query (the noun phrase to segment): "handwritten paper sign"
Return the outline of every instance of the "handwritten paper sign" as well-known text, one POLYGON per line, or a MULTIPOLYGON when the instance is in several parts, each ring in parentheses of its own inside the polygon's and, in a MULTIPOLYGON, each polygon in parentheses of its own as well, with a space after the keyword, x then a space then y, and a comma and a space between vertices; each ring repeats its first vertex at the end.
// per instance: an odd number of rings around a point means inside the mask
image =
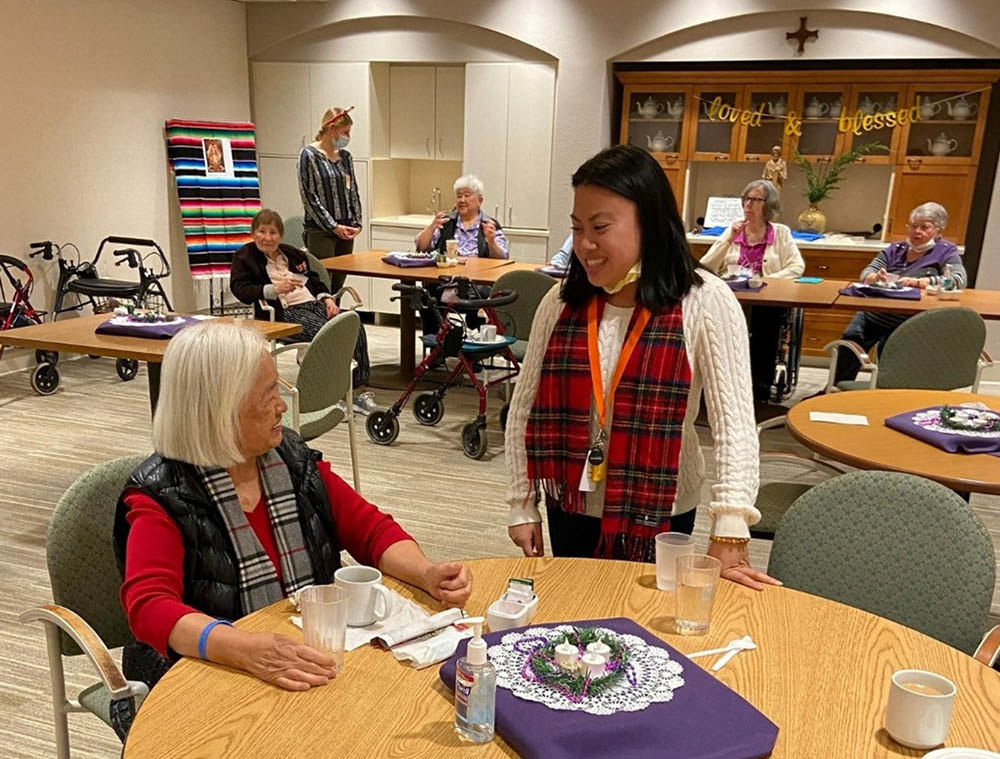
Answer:
POLYGON ((742 201, 740 197, 730 197, 714 196, 708 198, 704 226, 708 228, 719 226, 729 227, 733 222, 743 219, 743 212, 742 201))

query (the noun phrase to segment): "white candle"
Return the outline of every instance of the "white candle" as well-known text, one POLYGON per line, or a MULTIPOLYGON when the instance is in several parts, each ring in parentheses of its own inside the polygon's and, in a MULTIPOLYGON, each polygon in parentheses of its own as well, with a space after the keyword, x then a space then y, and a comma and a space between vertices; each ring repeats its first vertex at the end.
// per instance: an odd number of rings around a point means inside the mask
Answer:
POLYGON ((578 658, 578 650, 576 646, 568 643, 557 644, 555 651, 555 658, 557 665, 563 667, 575 665, 578 658))
POLYGON ((586 648, 587 652, 597 654, 602 656, 606 659, 610 658, 611 649, 607 644, 600 640, 588 644, 586 648))
POLYGON ((597 653, 589 652, 582 657, 582 661, 589 671, 592 678, 602 677, 605 673, 606 658, 602 655, 597 653))

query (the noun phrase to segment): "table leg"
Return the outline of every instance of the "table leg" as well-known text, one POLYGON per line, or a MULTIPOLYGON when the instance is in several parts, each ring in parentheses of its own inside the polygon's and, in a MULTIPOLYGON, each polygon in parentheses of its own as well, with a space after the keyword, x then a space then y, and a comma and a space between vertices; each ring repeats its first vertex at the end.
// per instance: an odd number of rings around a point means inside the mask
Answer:
POLYGON ((149 396, 151 417, 155 414, 158 401, 161 363, 149 361, 147 365, 148 390, 149 396))
MULTIPOLYGON (((415 352, 415 340, 417 315, 410 302, 410 298, 404 296, 400 301, 400 323, 399 364, 383 364, 372 366, 369 384, 373 388, 398 390, 404 388, 412 378, 416 367, 415 352)), ((422 382, 419 386, 423 387, 427 384, 422 382)))

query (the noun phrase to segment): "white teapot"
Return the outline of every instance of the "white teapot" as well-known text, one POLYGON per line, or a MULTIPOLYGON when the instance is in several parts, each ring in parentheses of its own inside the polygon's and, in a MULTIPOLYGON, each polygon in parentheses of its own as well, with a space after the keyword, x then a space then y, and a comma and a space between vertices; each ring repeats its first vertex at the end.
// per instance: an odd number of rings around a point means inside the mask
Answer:
POLYGON ((831 104, 829 108, 828 115, 831 118, 839 118, 841 114, 843 108, 841 99, 839 98, 831 104))
POLYGON ((949 117, 955 120, 964 120, 968 119, 977 112, 978 108, 977 103, 971 103, 962 96, 956 100, 947 102, 947 108, 949 117))
POLYGON ((804 110, 805 117, 811 119, 817 119, 822 117, 828 113, 830 107, 828 103, 822 103, 814 96, 804 110))
POLYGON ((679 98, 672 103, 668 103, 665 112, 668 117, 678 119, 683 116, 684 108, 684 102, 683 98, 679 98))
POLYGON ((858 108, 861 113, 865 115, 872 115, 880 110, 880 105, 872 101, 866 96, 863 100, 858 103, 858 108))
POLYGON ((650 96, 642 103, 636 102, 637 111, 642 118, 649 119, 655 118, 659 114, 663 113, 665 107, 663 103, 655 100, 650 96))
POLYGON ((787 106, 783 96, 777 99, 776 101, 767 103, 769 113, 776 118, 780 118, 785 116, 787 112, 787 106))
POLYGON ((951 153, 958 147, 958 143, 956 139, 950 138, 943 132, 932 140, 928 137, 927 142, 928 151, 933 155, 938 156, 945 156, 951 153))
POLYGON ((934 103, 929 96, 925 96, 919 106, 919 112, 921 120, 931 120, 940 112, 941 108, 940 103, 934 103))
POLYGON ((655 135, 651 137, 647 134, 647 146, 650 151, 664 153, 669 151, 673 147, 675 140, 673 136, 665 136, 662 131, 658 131, 655 135))

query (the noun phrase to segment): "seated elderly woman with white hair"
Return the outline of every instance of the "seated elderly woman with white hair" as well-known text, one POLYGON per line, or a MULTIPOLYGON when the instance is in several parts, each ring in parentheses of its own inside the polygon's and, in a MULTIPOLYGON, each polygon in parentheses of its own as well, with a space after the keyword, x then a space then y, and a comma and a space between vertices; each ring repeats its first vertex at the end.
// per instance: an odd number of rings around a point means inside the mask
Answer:
POLYGON ((281 634, 238 630, 229 623, 310 585, 331 583, 344 548, 358 561, 419 588, 445 604, 461 606, 471 593, 471 573, 461 562, 432 563, 412 538, 388 515, 366 501, 331 470, 329 463, 280 422, 287 407, 279 395, 277 374, 265 340, 251 325, 227 322, 207 322, 190 327, 175 336, 164 354, 160 398, 153 422, 153 454, 135 469, 117 506, 114 529, 115 549, 124 577, 120 595, 136 642, 126 647, 122 664, 127 677, 153 684, 178 656, 195 656, 245 671, 282 688, 298 691, 325 684, 337 674, 331 657, 281 634))
MULTIPOLYGON (((891 244, 876 256, 861 273, 859 280, 867 284, 885 280, 887 274, 896 274, 903 286, 924 288, 939 284, 948 267, 957 289, 965 286, 967 275, 956 245, 940 237, 948 222, 948 213, 943 206, 935 202, 926 202, 914 208, 910 214, 906 241, 891 244)), ((877 344, 880 353, 889 335, 909 316, 886 313, 860 312, 853 317, 841 339, 853 341, 867 351, 877 344)), ((842 347, 838 349, 834 383, 854 380, 860 368, 860 362, 850 349, 842 347)))

